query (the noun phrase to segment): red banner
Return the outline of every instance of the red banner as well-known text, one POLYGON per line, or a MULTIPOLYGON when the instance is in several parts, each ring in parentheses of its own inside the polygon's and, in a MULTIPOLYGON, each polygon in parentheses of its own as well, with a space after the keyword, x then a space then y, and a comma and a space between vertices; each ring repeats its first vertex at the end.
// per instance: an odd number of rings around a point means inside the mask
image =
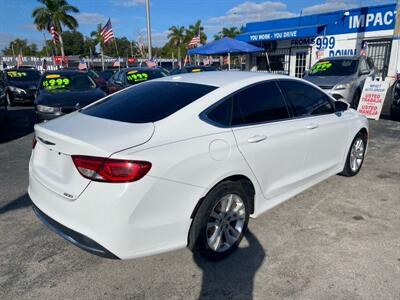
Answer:
POLYGON ((54 56, 54 63, 57 65, 67 65, 68 63, 68 58, 66 57, 64 57, 64 60, 62 56, 54 56))

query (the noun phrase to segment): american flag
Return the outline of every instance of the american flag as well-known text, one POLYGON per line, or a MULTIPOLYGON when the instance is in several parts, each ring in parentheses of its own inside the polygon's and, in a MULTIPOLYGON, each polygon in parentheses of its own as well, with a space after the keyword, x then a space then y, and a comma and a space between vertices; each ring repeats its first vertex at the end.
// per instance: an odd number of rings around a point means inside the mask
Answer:
POLYGON ((79 62, 78 69, 81 70, 87 70, 87 65, 84 59, 82 57, 79 62))
POLYGON ((148 60, 145 62, 147 67, 150 68, 155 68, 157 65, 155 61, 151 60, 148 60))
POLYGON ((56 30, 54 26, 51 26, 49 31, 50 31, 52 38, 54 42, 54 43, 59 42, 59 35, 56 30))
POLYGON ((111 20, 109 19, 106 24, 101 31, 100 35, 103 37, 104 41, 105 44, 110 41, 114 39, 114 34, 112 29, 111 20))
POLYGON ((191 40, 188 45, 190 47, 197 47, 198 44, 200 44, 200 36, 198 35, 196 36, 194 36, 191 40))

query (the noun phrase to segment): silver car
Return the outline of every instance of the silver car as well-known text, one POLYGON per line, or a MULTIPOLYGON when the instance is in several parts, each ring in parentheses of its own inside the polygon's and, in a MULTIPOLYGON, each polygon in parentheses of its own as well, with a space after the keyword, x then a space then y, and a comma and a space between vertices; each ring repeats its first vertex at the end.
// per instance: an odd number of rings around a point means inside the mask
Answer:
POLYGON ((369 76, 375 77, 376 72, 372 58, 361 56, 345 56, 340 57, 331 57, 322 59, 315 63, 312 67, 303 78, 317 85, 338 100, 342 100, 348 102, 353 108, 357 108, 361 94, 366 78, 369 76))

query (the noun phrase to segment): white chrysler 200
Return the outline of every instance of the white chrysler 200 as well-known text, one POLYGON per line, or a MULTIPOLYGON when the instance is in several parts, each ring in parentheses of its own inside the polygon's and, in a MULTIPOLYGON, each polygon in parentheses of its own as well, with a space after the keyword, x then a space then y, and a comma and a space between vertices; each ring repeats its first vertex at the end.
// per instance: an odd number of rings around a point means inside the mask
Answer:
POLYGON ((155 254, 187 246, 193 251, 213 260, 224 258, 237 248, 246 230, 250 214, 254 217, 335 174, 352 176, 358 173, 362 165, 367 147, 368 131, 368 120, 345 103, 336 101, 317 87, 303 80, 284 76, 250 72, 205 72, 167 77, 143 83, 121 91, 67 116, 36 126, 29 168, 30 173, 28 190, 36 214, 51 229, 81 248, 104 257, 126 259, 155 254))

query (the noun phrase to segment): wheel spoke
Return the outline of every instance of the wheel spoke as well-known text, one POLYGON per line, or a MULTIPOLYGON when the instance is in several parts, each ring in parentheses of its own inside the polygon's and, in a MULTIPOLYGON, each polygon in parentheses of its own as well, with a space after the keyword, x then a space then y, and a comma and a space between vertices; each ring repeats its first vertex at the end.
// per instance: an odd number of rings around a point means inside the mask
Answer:
POLYGON ((220 215, 216 212, 213 210, 210 215, 211 217, 217 220, 221 219, 220 218, 220 215))
POLYGON ((222 235, 222 231, 219 227, 213 234, 210 238, 209 240, 209 244, 211 248, 215 251, 217 251, 219 248, 221 244, 222 235))

